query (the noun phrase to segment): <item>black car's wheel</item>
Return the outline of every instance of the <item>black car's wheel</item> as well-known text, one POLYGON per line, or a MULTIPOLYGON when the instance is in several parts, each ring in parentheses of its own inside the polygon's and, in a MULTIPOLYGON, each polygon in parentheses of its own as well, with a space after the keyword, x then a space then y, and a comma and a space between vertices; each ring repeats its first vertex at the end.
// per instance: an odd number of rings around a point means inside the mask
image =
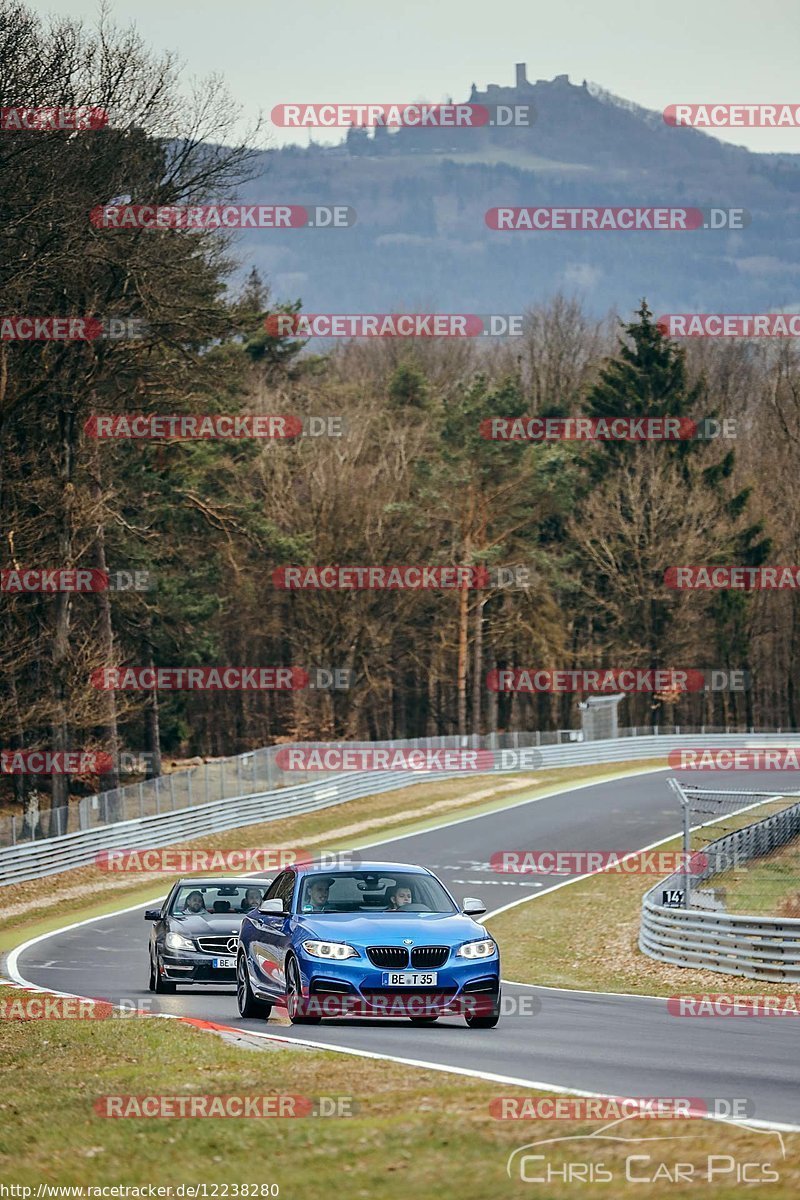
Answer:
POLYGON ((298 968, 294 959, 288 959, 286 967, 286 999, 287 1009, 290 1020, 293 1024, 315 1025, 319 1023, 322 1018, 318 1015, 309 1015, 306 1010, 307 1002, 302 995, 302 987, 298 968))
POLYGON ((176 983, 164 979, 159 970, 157 957, 151 954, 150 965, 150 990, 158 994, 174 994, 176 991, 176 983))
POLYGON ((239 1010, 241 1016, 247 1018, 261 1018, 265 1020, 269 1018, 272 1008, 270 1003, 259 1000, 254 994, 250 983, 244 954, 240 953, 237 960, 237 1002, 239 1010))
POLYGON ((421 1016, 414 1016, 410 1017, 411 1023, 417 1025, 427 1025, 435 1023, 438 1019, 438 1014, 433 1015, 421 1016))

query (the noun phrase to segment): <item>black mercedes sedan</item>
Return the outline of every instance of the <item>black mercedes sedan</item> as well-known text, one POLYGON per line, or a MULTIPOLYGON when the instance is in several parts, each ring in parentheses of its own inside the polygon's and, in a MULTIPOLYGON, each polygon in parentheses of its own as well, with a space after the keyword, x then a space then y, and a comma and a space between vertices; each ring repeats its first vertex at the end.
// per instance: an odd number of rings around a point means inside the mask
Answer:
POLYGON ((149 945, 149 990, 158 993, 175 993, 176 985, 209 984, 233 984, 236 980, 236 962, 240 927, 245 914, 259 906, 270 880, 247 878, 186 878, 176 882, 160 909, 146 909, 144 919, 152 923, 149 945))

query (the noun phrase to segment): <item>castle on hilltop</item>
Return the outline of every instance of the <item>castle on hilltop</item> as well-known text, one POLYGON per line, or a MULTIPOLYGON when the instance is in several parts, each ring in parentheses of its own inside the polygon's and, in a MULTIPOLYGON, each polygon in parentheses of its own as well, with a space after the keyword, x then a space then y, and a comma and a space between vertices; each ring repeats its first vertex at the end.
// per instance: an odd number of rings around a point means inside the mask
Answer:
MULTIPOLYGON (((443 127, 404 127, 390 131, 385 125, 377 124, 371 135, 366 128, 352 127, 346 137, 346 152, 351 155, 370 155, 444 153, 468 151, 489 143, 529 147, 533 136, 531 125, 516 127, 507 124, 499 129, 488 125, 480 129, 443 127)), ((473 82, 468 103, 490 106, 528 104, 535 108, 534 101, 548 97, 561 108, 567 95, 574 97, 587 90, 586 79, 580 88, 570 84, 568 74, 557 75, 553 80, 537 80, 535 84, 528 81, 526 63, 516 63, 514 87, 489 83, 482 92, 473 82)))
MULTIPOLYGON (((469 103, 491 102, 489 103, 505 102, 512 97, 518 99, 527 92, 532 92, 536 87, 541 85, 560 86, 569 85, 569 78, 567 74, 557 75, 552 81, 546 80, 538 80, 533 85, 527 78, 527 67, 525 63, 516 63, 515 68, 515 87, 507 87, 495 84, 488 84, 484 91, 479 91, 475 83, 473 82, 469 99, 469 103)), ((582 86, 586 89, 587 83, 584 79, 582 86)))

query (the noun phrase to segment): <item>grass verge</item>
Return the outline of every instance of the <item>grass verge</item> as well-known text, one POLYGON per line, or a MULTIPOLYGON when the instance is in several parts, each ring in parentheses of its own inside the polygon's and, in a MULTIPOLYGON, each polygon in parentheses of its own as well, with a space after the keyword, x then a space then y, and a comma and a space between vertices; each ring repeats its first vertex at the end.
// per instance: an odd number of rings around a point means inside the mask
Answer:
POLYGON ((800 917, 800 837, 795 839, 771 854, 754 859, 744 865, 722 873, 715 878, 713 886, 725 889, 725 900, 728 911, 736 913, 800 917))
MULTIPOLYGON (((397 1064, 302 1048, 253 1051, 171 1020, 129 1018, 97 1020, 0 1021, 5 1086, 0 1107, 0 1176, 6 1184, 33 1186, 43 1183, 78 1186, 227 1184, 233 1197, 233 1184, 278 1184, 282 1200, 326 1200, 341 1189, 348 1197, 443 1200, 456 1192, 461 1200, 494 1200, 499 1196, 574 1197, 577 1184, 556 1176, 543 1190, 505 1174, 508 1154, 530 1141, 590 1134, 603 1122, 564 1120, 496 1120, 490 1114, 490 1101, 499 1095, 529 1099, 542 1093, 397 1064), (336 1117, 107 1119, 95 1113, 94 1103, 103 1096, 268 1095, 339 1098, 354 1115, 336 1117)), ((560 1171, 577 1162, 610 1172, 617 1184, 603 1194, 663 1197, 678 1200, 695 1196, 707 1177, 709 1155, 731 1155, 735 1162, 772 1163, 779 1182, 759 1186, 759 1194, 771 1200, 798 1195, 800 1135, 783 1135, 787 1158, 782 1160, 778 1135, 708 1121, 631 1119, 612 1132, 632 1138, 681 1138, 637 1144, 581 1139, 536 1149, 547 1161, 527 1164, 528 1173, 560 1171), (647 1186, 626 1183, 626 1157, 633 1154, 650 1156, 633 1164, 634 1173, 652 1178, 663 1161, 658 1180, 647 1186), (692 1181, 672 1182, 677 1163, 692 1164, 696 1174, 692 1181)), ((728 1200, 739 1193, 731 1168, 713 1181, 716 1200, 728 1200)), ((0 1001, 26 996, 23 991, 0 988, 0 1001)), ((475 1034, 465 1028, 458 1033, 467 1040, 475 1034)))

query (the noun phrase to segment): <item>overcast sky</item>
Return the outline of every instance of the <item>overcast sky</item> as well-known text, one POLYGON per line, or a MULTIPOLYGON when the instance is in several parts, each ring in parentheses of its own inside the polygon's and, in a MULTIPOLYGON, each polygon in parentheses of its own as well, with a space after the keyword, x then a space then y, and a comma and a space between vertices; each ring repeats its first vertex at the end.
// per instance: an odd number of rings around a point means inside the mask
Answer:
MULTIPOLYGON (((118 24, 134 22, 152 47, 177 51, 191 74, 222 73, 247 119, 282 102, 368 101, 383 102, 466 99, 471 82, 512 84, 515 61, 527 61, 529 80, 567 73, 575 84, 586 78, 624 97, 657 111, 674 102, 772 102, 800 104, 800 6, 796 0, 672 0, 648 5, 638 0, 402 0, 392 3, 355 0, 114 0, 111 7, 118 24)), ((719 136, 755 150, 800 152, 800 130, 741 129, 722 132, 719 136)), ((97 13, 97 0, 36 0, 35 10, 92 19, 97 13)), ((308 140, 304 134, 275 129, 272 143, 308 140)))

